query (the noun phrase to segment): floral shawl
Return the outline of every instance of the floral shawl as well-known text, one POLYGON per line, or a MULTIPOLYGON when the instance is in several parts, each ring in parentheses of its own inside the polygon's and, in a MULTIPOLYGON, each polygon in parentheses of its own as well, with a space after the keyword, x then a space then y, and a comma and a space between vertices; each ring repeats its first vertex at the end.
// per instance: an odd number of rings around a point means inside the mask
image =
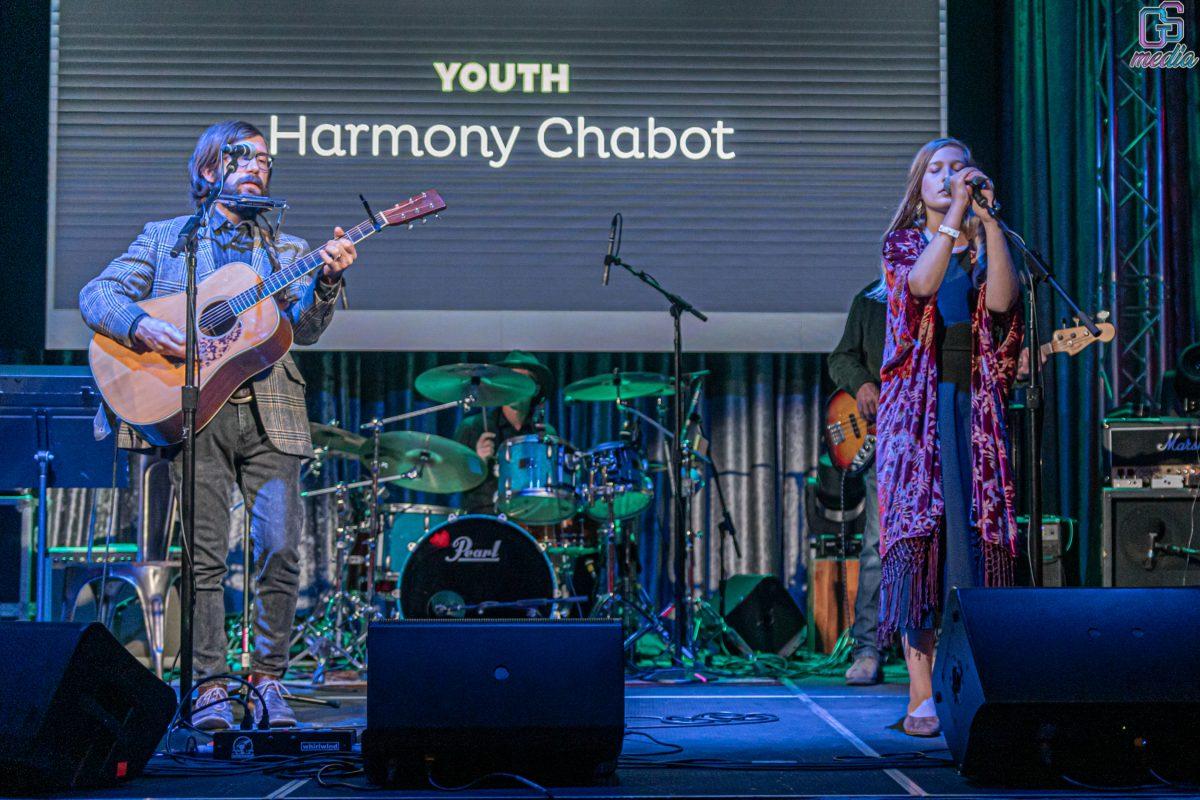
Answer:
MULTIPOLYGON (((917 298, 909 292, 908 275, 927 243, 916 227, 889 233, 882 251, 888 286, 887 323, 877 424, 877 469, 880 512, 880 551, 883 561, 878 640, 887 644, 898 629, 919 626, 928 612, 940 608, 942 592, 938 533, 945 523, 937 426, 938 363, 936 346, 937 297, 917 298)), ((970 433, 972 450, 971 528, 981 540, 985 586, 1011 586, 1013 560, 1017 551, 1014 486, 1008 453, 1004 409, 1015 374, 1024 324, 1018 311, 994 315, 985 306, 986 285, 979 287, 972 314, 971 397, 970 433)))

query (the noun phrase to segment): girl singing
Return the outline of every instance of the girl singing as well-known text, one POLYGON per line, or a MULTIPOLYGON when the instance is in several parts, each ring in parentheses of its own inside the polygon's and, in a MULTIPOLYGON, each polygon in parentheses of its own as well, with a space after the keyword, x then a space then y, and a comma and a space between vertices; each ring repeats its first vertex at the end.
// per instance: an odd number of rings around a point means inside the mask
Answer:
MULTIPOLYGON (((940 731, 931 686, 936 621, 952 587, 1011 586, 1017 544, 1013 486, 1004 417, 1006 398, 1015 375, 1023 325, 1017 309, 1018 281, 1001 229, 987 208, 974 201, 971 182, 985 175, 973 165, 969 149, 961 141, 940 137, 921 147, 910 166, 904 197, 885 234, 879 296, 888 306, 877 427, 882 576, 878 638, 885 645, 899 632, 910 677, 909 705, 902 729, 912 736, 934 736, 940 731)), ((989 180, 981 192, 990 203, 995 193, 989 180)))

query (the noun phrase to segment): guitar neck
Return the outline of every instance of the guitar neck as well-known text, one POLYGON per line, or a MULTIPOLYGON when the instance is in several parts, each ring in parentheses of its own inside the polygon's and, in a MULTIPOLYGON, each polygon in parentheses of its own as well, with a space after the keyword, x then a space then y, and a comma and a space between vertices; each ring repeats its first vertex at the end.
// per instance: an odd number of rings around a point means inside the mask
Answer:
MULTIPOLYGON (((324 264, 318 248, 307 253, 285 268, 273 273, 256 286, 246 290, 230 299, 229 304, 238 315, 266 299, 282 291, 292 284, 313 272, 324 264)), ((387 224, 382 214, 377 214, 374 221, 378 226, 370 219, 365 220, 346 232, 343 238, 355 244, 371 236, 387 224)))

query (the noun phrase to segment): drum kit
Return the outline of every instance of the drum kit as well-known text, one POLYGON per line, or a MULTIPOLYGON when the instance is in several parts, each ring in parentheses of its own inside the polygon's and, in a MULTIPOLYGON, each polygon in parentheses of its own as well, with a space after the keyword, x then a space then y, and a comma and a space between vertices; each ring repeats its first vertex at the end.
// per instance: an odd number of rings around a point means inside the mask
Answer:
MULTIPOLYGON (((437 405, 364 424, 358 434, 333 425, 311 422, 315 457, 307 474, 319 475, 323 465, 334 459, 360 462, 370 474, 369 479, 301 492, 305 497, 331 496, 337 517, 334 553, 335 584, 298 628, 293 642, 316 661, 315 684, 332 668, 366 669, 366 624, 379 619, 452 617, 549 618, 584 616, 620 618, 627 627, 626 648, 653 630, 669 640, 671 633, 641 587, 636 558, 637 520, 655 503, 654 471, 666 471, 672 491, 701 491, 707 472, 707 444, 700 435, 688 435, 678 482, 663 465, 671 433, 663 423, 665 399, 674 393, 670 379, 654 373, 616 371, 574 382, 563 389, 565 401, 613 403, 623 421, 621 438, 583 450, 543 428, 498 442, 493 459, 482 458, 472 447, 438 435, 408 430, 384 431, 385 426, 452 408, 482 408, 483 431, 489 430, 489 409, 523 403, 538 395, 538 384, 526 372, 500 365, 463 363, 432 368, 416 378, 415 389, 437 405), (388 485, 444 496, 474 490, 490 478, 495 478, 494 515, 461 512, 451 506, 383 502, 388 485), (663 433, 663 461, 649 462, 639 446, 641 421, 663 433), (635 409, 629 400, 657 398, 658 421, 635 409)), ((690 375, 697 389, 707 371, 690 375)))

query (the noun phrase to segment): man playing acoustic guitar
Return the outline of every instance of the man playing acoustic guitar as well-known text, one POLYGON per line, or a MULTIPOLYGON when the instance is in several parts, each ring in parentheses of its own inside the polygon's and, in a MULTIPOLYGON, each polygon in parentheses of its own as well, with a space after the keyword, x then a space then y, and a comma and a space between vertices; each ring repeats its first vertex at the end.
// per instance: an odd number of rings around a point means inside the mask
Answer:
MULTIPOLYGON (((298 482, 302 459, 313 456, 302 376, 289 354, 242 385, 196 436, 195 578, 196 598, 194 628, 196 680, 226 672, 223 587, 230 525, 230 501, 235 482, 245 497, 258 566, 252 679, 262 692, 272 726, 293 726, 297 720, 283 697, 280 679, 285 672, 298 591, 298 540, 304 523, 298 482)), ((169 255, 186 217, 148 223, 128 249, 82 289, 79 300, 82 317, 93 330, 124 345, 182 360, 185 336, 173 323, 146 314, 136 302, 181 292, 185 287, 185 257, 169 255)), ((228 121, 212 125, 199 137, 189 164, 191 201, 197 206, 223 175, 222 194, 266 195, 273 165, 262 133, 248 122, 228 121), (248 144, 253 154, 239 155, 231 172, 222 149, 227 144, 248 144)), ((308 250, 305 240, 275 232, 258 218, 257 210, 217 203, 198 244, 197 281, 231 262, 244 262, 264 277, 292 263, 308 250)), ((313 344, 329 324, 343 283, 341 273, 355 261, 356 250, 337 227, 319 254, 324 263, 318 278, 308 277, 294 283, 279 304, 299 344, 313 344)), ((195 705, 193 725, 210 730, 232 727, 232 708, 224 682, 208 683, 195 705)), ((151 446, 128 425, 121 423, 116 444, 127 449, 147 449, 151 446)), ((180 445, 164 448, 177 490, 183 469, 180 445)))

